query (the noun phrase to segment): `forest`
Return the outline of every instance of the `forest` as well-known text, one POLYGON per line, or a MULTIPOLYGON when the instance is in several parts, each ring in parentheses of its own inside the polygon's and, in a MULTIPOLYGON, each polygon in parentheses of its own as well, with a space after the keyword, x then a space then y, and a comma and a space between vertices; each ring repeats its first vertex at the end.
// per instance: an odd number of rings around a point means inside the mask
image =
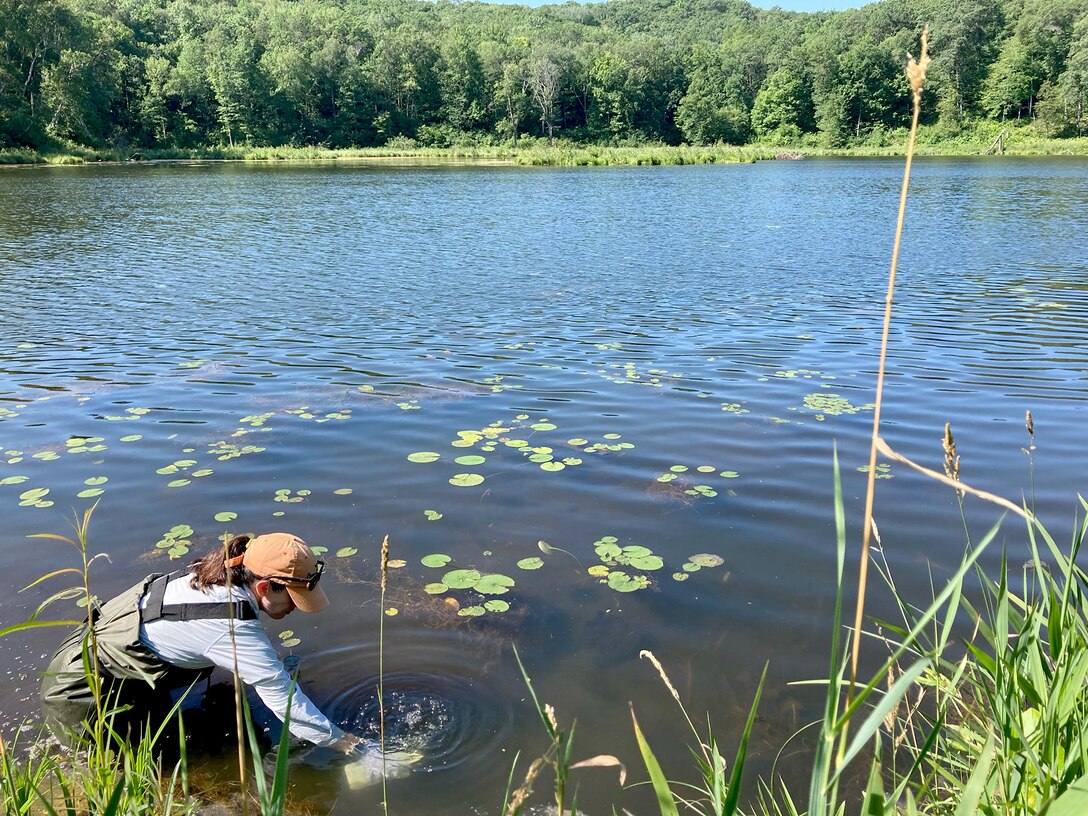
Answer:
POLYGON ((514 143, 522 136, 600 144, 816 144, 827 147, 880 144, 909 121, 904 62, 927 24, 932 59, 924 107, 926 123, 952 136, 970 122, 1020 120, 1047 138, 1081 136, 1088 126, 1088 0, 883 0, 843 12, 803 13, 758 9, 741 0, 610 0, 601 3, 528 6, 421 0, 0 0, 0 147, 37 149, 66 144, 125 150, 222 146, 448 146, 514 143))

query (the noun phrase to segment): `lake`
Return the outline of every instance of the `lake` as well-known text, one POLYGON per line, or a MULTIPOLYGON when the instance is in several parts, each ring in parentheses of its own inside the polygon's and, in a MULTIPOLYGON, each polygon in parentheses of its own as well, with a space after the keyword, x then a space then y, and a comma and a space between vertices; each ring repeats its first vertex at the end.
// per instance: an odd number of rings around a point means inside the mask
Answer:
MULTIPOLYGON (((91 526, 94 589, 106 598, 149 572, 175 570, 231 532, 291 531, 326 551, 332 612, 265 623, 274 643, 301 657, 303 688, 333 719, 361 733, 376 734, 380 543, 388 534, 392 560, 384 621, 386 692, 393 736, 426 749, 419 772, 388 787, 392 810, 410 814, 497 813, 515 755, 517 780, 548 744, 510 649, 515 643, 542 701, 553 704, 564 727, 577 718, 574 758, 615 753, 637 781, 647 779, 632 734, 628 700, 670 776, 694 781, 687 725, 642 649, 659 657, 696 722, 707 712, 729 757, 765 663, 770 666, 754 744, 753 770, 766 773, 791 734, 819 715, 820 691, 788 684, 825 675, 834 588, 833 451, 839 452, 850 536, 849 573, 856 574, 879 343, 902 168, 900 160, 813 160, 724 166, 562 169, 467 166, 178 164, 18 169, 0 173, 0 501, 5 521, 0 563, 8 589, 0 627, 25 619, 49 593, 45 586, 14 594, 46 571, 75 564, 73 549, 28 534, 69 532, 72 515, 99 501, 91 526)), ((1088 165, 1084 160, 924 159, 915 164, 892 323, 882 431, 893 449, 941 471, 943 424, 951 422, 967 483, 1017 501, 1027 496, 1059 542, 1068 541, 1085 483, 1088 298, 1088 165), (1027 457, 1026 410, 1034 415, 1036 449, 1027 457)), ((930 583, 955 567, 966 541, 954 492, 899 465, 880 466, 874 513, 899 590, 924 604, 930 583)), ((50 629, 3 638, 3 728, 35 715, 38 678, 62 632, 50 629)), ((335 763, 317 754, 299 761, 293 795, 298 806, 347 814, 378 806, 381 789, 350 790, 335 763)), ((621 806, 648 813, 654 804, 648 785, 621 791, 613 769, 574 770, 581 808, 593 816, 621 806)), ((1003 545, 1015 564, 1026 555, 1023 522, 1008 517, 984 565, 996 570, 1003 545)), ((233 755, 228 747, 192 758, 202 780, 230 779, 233 755)), ((1001 513, 969 497, 966 520, 978 538, 1001 513)), ((791 743, 779 770, 801 769, 802 738, 791 743)), ((877 586, 869 605, 874 614, 893 614, 877 586)), ((535 801, 546 802, 549 782, 539 779, 535 801)))

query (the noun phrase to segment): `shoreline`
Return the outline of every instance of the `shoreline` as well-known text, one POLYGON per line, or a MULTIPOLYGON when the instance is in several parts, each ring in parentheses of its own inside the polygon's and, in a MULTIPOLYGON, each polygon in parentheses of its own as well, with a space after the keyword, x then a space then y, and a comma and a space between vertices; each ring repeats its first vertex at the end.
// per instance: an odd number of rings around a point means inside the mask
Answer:
MULTIPOLYGON (((0 149, 0 168, 128 164, 321 162, 444 164, 455 163, 478 165, 555 167, 673 165, 727 163, 749 163, 766 160, 798 160, 822 158, 904 158, 907 143, 830 148, 813 145, 775 145, 771 144, 687 146, 654 145, 616 146, 558 142, 550 146, 539 140, 527 138, 524 146, 505 145, 433 147, 401 146, 333 149, 319 146, 292 147, 212 146, 190 149, 149 149, 109 150, 70 145, 51 150, 0 149)), ((1042 138, 1024 132, 1012 134, 999 153, 991 152, 989 140, 972 133, 944 139, 935 136, 916 145, 915 157, 982 158, 1030 157, 1035 156, 1088 158, 1088 137, 1061 139, 1042 138)))

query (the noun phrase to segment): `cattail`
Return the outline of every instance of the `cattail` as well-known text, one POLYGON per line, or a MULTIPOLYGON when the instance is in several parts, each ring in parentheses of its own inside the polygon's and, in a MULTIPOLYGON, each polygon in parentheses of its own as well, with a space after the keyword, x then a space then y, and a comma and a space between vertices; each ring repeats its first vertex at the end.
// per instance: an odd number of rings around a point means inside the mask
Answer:
MULTIPOLYGON (((945 474, 951 479, 958 481, 960 470, 960 458, 957 452, 957 447, 950 428, 950 423, 946 423, 944 437, 942 441, 944 453, 944 466, 945 474)), ((964 495, 963 491, 957 487, 957 495, 961 497, 964 495)))
POLYGON ((383 540, 381 549, 380 566, 380 588, 382 593, 385 593, 387 586, 388 567, 389 557, 389 538, 387 534, 383 540))

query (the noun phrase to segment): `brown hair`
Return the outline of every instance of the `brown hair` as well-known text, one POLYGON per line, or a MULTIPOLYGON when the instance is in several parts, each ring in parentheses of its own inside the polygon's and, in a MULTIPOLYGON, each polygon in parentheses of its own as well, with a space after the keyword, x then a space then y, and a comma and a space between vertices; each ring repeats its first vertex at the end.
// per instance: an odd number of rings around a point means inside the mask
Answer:
MULTIPOLYGON (((190 568, 192 575, 190 586, 205 592, 209 587, 227 584, 227 574, 226 559, 243 555, 251 538, 249 535, 239 535, 232 538, 223 545, 212 550, 204 556, 194 561, 190 568)), ((258 578, 247 568, 240 564, 230 568, 230 583, 235 586, 246 586, 258 578)))

